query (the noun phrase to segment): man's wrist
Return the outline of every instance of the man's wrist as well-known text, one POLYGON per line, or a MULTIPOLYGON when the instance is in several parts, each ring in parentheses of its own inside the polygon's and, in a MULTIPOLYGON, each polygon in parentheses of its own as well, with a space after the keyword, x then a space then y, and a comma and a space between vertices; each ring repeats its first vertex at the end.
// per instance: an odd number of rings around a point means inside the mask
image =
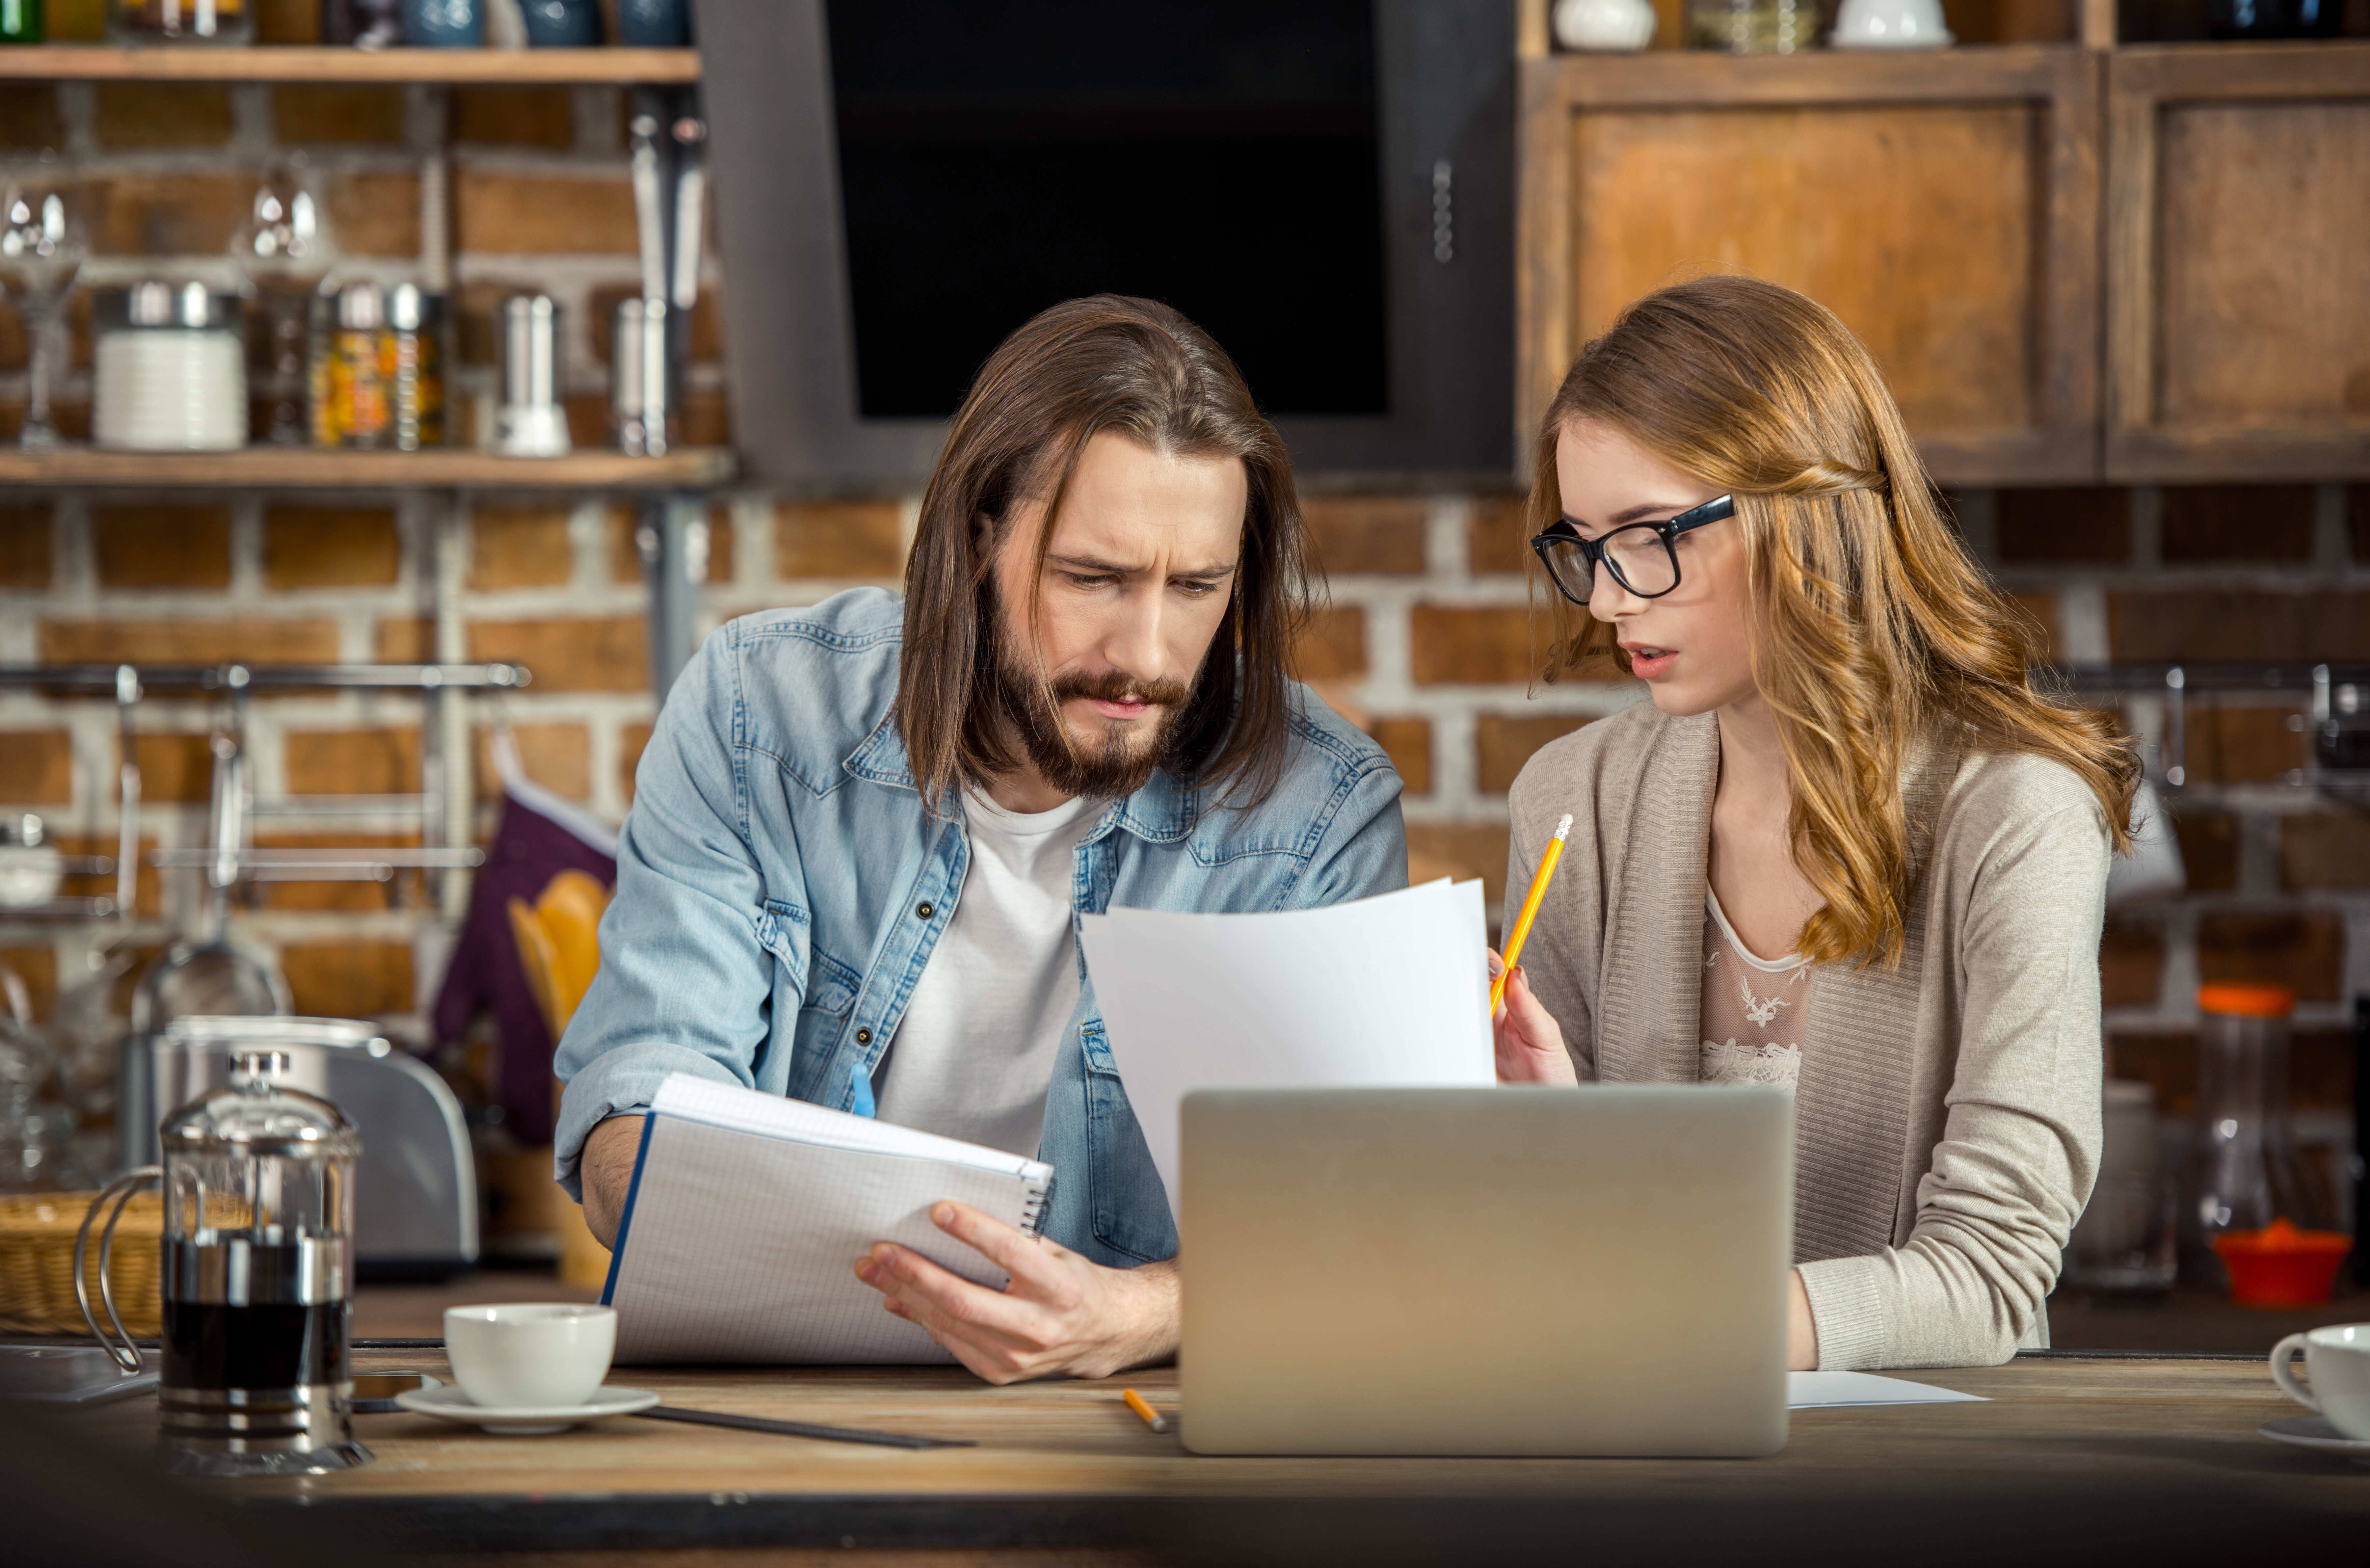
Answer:
POLYGON ((1144 1296, 1138 1306, 1132 1354, 1122 1369, 1167 1362, 1175 1359, 1181 1332, 1181 1278, 1174 1259, 1142 1265, 1130 1273, 1144 1296))

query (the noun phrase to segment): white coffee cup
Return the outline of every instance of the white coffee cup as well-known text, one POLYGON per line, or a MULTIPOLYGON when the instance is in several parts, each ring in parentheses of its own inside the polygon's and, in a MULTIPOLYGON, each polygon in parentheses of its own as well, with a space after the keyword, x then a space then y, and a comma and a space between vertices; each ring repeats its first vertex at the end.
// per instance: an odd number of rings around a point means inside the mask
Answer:
POLYGON ((2326 1327, 2286 1336, 2276 1345, 2271 1355, 2272 1377, 2284 1393, 2322 1415, 2340 1433, 2350 1438, 2370 1440, 2370 1322, 2326 1327), (2296 1382, 2289 1362, 2294 1350, 2303 1348, 2310 1381, 2308 1388, 2296 1382))
POLYGON ((483 1305, 447 1309, 443 1316, 447 1354, 456 1383, 474 1404, 494 1409, 562 1409, 582 1405, 603 1383, 610 1366, 616 1341, 616 1313, 612 1308, 568 1303, 483 1305))

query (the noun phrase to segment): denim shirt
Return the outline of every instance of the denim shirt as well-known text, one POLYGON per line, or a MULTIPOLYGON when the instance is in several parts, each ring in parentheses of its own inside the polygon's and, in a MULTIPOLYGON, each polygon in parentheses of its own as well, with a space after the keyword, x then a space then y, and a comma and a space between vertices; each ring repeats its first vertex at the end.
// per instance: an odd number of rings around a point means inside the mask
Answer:
MULTIPOLYGON (((606 1116, 646 1109, 666 1074, 683 1071, 869 1116, 874 1109, 871 1079, 962 890, 970 848, 961 816, 926 813, 891 714, 902 648, 902 599, 866 588, 809 608, 738 617, 713 633, 671 692, 636 774, 636 799, 619 837, 617 892, 600 926, 601 966, 558 1045, 555 1067, 567 1085, 556 1136, 557 1174, 574 1194, 583 1139, 606 1116)), ((1406 885, 1399 778, 1377 746, 1295 686, 1282 779, 1266 801, 1245 808, 1214 801, 1164 772, 1105 811, 1074 856, 1073 906, 1079 915, 1118 906, 1213 912, 1268 911, 1328 905, 1406 885)), ((1121 1267, 1174 1256, 1178 1240, 1168 1204, 1120 1079, 1081 954, 1079 1000, 1053 1069, 1038 1156, 1057 1172, 1042 1233, 1099 1262, 1121 1267)))

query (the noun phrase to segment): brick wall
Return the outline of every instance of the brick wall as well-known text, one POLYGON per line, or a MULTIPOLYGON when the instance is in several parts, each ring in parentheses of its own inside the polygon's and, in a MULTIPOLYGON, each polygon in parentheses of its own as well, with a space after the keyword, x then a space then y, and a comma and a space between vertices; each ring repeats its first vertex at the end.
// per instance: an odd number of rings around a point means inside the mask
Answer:
MULTIPOLYGON (((73 154, 100 215, 95 283, 155 273, 228 277, 219 255, 257 170, 277 151, 302 150, 346 270, 392 279, 417 266, 419 158, 451 128, 463 379, 484 386, 492 301, 515 285, 554 292, 567 309, 572 410, 595 442, 605 346, 599 306, 633 288, 618 93, 610 89, 66 87, 12 91, 0 104, 0 160, 51 144, 73 154)), ((431 497, 0 496, 0 660, 302 660, 425 657, 431 497)), ((1370 727, 1405 774, 1412 869, 1481 875, 1495 904, 1505 858, 1504 788, 1546 741, 1635 698, 1626 686, 1572 682, 1533 695, 1520 524, 1509 495, 1322 494, 1309 507, 1332 598, 1302 650, 1303 671, 1370 727)), ((2195 981, 2234 974, 2285 978, 2302 994, 2298 1078, 2316 1103, 2343 1099, 2342 997, 2370 987, 2370 821, 2281 782, 2303 760, 2296 693, 2227 698, 2196 721, 2192 789, 2173 803, 2192 883, 2183 894, 2116 912, 2103 954, 2117 1066, 2184 1094, 2195 981)), ((2043 619, 2065 659, 2370 659, 2370 489, 2301 486, 1968 492, 1956 499, 1971 545, 2043 619)), ((606 497, 484 502, 457 521, 468 655, 527 663, 535 685, 481 711, 514 725, 531 774, 608 819, 621 815, 650 718, 630 522, 606 497)), ((281 951, 303 1008, 342 1014, 404 1009, 440 971, 444 937, 411 882, 392 888, 282 885, 239 920, 249 940, 281 951)), ((706 621, 897 576, 915 510, 912 497, 799 506, 748 493, 719 503, 706 621)), ((256 755, 265 792, 407 789, 419 747, 416 701, 348 693, 257 702, 256 755)), ((108 705, 0 693, 0 804, 41 810, 97 847, 112 847, 113 726, 108 705)), ((204 709, 160 703, 142 717, 155 841, 191 844, 202 831, 204 709)), ((43 994, 76 974, 90 932, 0 926, 0 947, 43 994)), ((707 442, 725 435, 713 286, 699 316, 692 433, 707 442)), ((191 878, 144 876, 142 940, 195 921, 191 878)), ((22 337, 0 312, 0 433, 12 429, 22 386, 22 337)), ((362 817, 302 824, 311 838, 404 835, 407 824, 362 817)), ((70 426, 86 413, 86 351, 64 391, 70 426)))

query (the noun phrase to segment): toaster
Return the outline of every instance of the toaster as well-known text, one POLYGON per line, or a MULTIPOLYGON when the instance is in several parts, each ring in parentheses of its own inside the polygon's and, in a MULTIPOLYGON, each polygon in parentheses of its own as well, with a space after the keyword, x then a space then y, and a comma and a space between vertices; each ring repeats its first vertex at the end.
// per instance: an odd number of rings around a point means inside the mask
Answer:
POLYGON ((193 1015, 173 1019, 158 1033, 135 1033, 126 1041, 119 1117, 119 1152, 126 1168, 156 1162, 159 1121, 169 1111, 229 1080, 232 1052, 238 1045, 266 1045, 288 1051, 292 1066, 282 1082, 334 1102, 361 1133, 363 1148, 355 1174, 356 1271, 363 1280, 443 1280, 474 1266, 479 1254, 479 1209, 473 1152, 459 1102, 436 1072, 392 1044, 370 1024, 355 1020, 281 1016, 193 1015))

